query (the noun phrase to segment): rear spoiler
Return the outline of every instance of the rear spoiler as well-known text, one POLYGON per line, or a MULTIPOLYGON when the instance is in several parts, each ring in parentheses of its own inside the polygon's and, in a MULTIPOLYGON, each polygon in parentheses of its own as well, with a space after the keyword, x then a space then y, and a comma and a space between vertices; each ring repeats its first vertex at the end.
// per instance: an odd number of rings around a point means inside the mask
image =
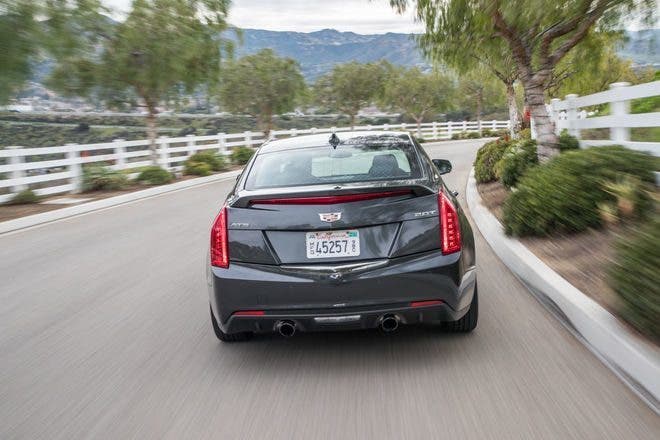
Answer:
POLYGON ((228 203, 233 207, 245 208, 255 205, 322 205, 355 202, 383 198, 408 196, 415 197, 433 194, 434 190, 424 185, 407 183, 399 185, 389 184, 381 186, 343 186, 339 189, 335 186, 311 186, 295 188, 272 188, 265 190, 250 191, 246 190, 241 191, 228 203))

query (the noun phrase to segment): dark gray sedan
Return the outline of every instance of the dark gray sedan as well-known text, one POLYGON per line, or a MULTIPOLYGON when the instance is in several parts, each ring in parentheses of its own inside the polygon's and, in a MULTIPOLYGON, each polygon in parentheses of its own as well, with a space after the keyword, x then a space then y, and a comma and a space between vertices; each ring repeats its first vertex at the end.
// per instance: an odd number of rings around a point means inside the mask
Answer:
POLYGON ((319 331, 376 328, 390 333, 404 324, 439 324, 451 331, 470 332, 477 326, 478 305, 474 242, 470 226, 454 194, 444 185, 441 175, 451 171, 451 164, 444 160, 431 160, 416 140, 407 133, 391 132, 353 132, 344 134, 303 136, 265 142, 247 165, 212 225, 208 270, 208 281, 213 329, 221 341, 245 340, 255 333, 278 332, 284 336, 292 336, 298 331, 319 331))

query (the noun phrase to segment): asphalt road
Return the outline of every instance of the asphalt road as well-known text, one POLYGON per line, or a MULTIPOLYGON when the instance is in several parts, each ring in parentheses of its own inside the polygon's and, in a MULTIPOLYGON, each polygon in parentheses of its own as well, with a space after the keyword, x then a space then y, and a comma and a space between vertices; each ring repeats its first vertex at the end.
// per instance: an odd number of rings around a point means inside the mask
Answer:
MULTIPOLYGON (((422 328, 407 328, 387 337, 376 331, 301 335, 288 340, 264 336, 243 344, 220 344, 214 337, 209 320, 203 267, 210 223, 232 182, 226 181, 169 194, 0 237, 0 439, 156 438, 187 439, 366 439, 476 438, 483 439, 660 439, 660 418, 642 403, 623 383, 541 306, 497 258, 476 230, 481 322, 471 335, 453 335, 422 328)), ((433 157, 449 158, 455 165, 447 181, 462 194, 478 142, 447 142, 428 148, 433 157)))

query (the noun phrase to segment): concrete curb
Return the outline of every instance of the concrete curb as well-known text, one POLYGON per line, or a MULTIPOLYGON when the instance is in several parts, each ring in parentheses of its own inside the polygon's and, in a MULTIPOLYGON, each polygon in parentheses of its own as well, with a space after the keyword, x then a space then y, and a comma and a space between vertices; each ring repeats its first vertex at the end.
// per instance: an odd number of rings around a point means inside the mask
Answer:
POLYGON ((238 170, 191 179, 170 184, 158 186, 121 195, 42 213, 11 220, 0 222, 0 235, 11 232, 87 213, 167 193, 210 183, 234 178, 240 174, 242 170, 238 170))
POLYGON ((505 235, 502 226, 494 215, 484 206, 477 190, 474 169, 472 169, 466 186, 466 198, 473 219, 485 239, 504 264, 534 292, 542 295, 543 299, 548 300, 561 311, 570 326, 595 354, 602 360, 658 413, 660 412, 660 354, 625 327, 610 313, 563 278, 538 258, 519 241, 505 235))

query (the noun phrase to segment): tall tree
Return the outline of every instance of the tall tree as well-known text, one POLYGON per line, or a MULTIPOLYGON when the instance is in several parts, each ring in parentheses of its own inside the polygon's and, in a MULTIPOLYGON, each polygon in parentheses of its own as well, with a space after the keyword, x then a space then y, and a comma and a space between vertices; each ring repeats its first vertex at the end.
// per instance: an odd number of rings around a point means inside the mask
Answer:
MULTIPOLYGON (((506 91, 510 125, 510 134, 513 138, 520 127, 520 115, 518 109, 514 85, 518 77, 518 71, 513 57, 507 52, 503 42, 497 39, 487 39, 483 41, 474 40, 465 36, 465 22, 456 20, 452 21, 450 16, 445 15, 440 10, 440 15, 435 19, 440 23, 431 29, 427 28, 426 33, 420 36, 418 42, 425 55, 434 62, 446 64, 456 70, 459 74, 464 75, 476 70, 486 70, 501 81, 506 91)), ((467 15, 471 11, 466 11, 467 15)))
POLYGON ((462 107, 471 111, 478 123, 479 131, 481 134, 481 129, 483 113, 486 106, 492 108, 503 102, 503 88, 488 69, 478 67, 460 76, 458 89, 462 107))
MULTIPOLYGON (((524 88, 526 101, 535 123, 539 145, 538 152, 540 160, 544 161, 559 153, 558 138, 555 134, 553 125, 545 106, 545 92, 557 64, 597 26, 602 29, 615 25, 623 14, 641 6, 650 11, 655 11, 655 0, 556 0, 551 2, 535 0, 504 1, 500 0, 416 0, 418 17, 424 21, 427 31, 432 34, 441 26, 452 23, 454 28, 460 27, 464 38, 479 44, 492 39, 498 39, 505 43, 506 51, 516 62, 519 78, 524 88)), ((402 9, 407 6, 409 0, 390 0, 395 7, 402 9)))
POLYGON ((102 42, 100 56, 95 52, 79 53, 60 64, 54 73, 54 82, 60 91, 73 95, 87 95, 100 92, 105 97, 119 100, 131 95, 137 96, 141 105, 147 110, 147 125, 152 161, 157 164, 156 119, 159 105, 163 100, 191 92, 199 85, 215 81, 219 76, 221 57, 232 53, 233 45, 231 41, 220 36, 228 27, 226 20, 230 0, 134 0, 130 14, 102 42))
POLYGON ((349 116, 351 129, 355 124, 355 119, 359 110, 369 105, 382 95, 384 84, 391 69, 390 65, 384 62, 363 64, 355 62, 350 62, 333 67, 332 71, 318 79, 314 87, 314 92, 317 103, 325 107, 349 116))
POLYGON ((446 112, 451 109, 454 96, 454 83, 452 78, 437 71, 428 74, 422 73, 420 69, 416 67, 408 69, 400 67, 393 69, 385 83, 381 103, 388 107, 414 119, 417 125, 417 131, 420 136, 421 125, 424 120, 440 112, 446 112))
POLYGON ((95 30, 107 22, 107 18, 101 14, 105 11, 98 0, 0 0, 0 103, 5 103, 16 94, 33 73, 33 67, 43 53, 59 59, 67 57, 86 46, 94 43, 95 30))
POLYGON ((294 110, 305 90, 305 83, 298 64, 293 59, 277 57, 271 49, 264 49, 256 54, 246 56, 228 66, 223 72, 223 81, 221 89, 221 99, 225 108, 232 112, 249 114, 257 118, 259 126, 268 136, 272 128, 273 115, 294 110))

